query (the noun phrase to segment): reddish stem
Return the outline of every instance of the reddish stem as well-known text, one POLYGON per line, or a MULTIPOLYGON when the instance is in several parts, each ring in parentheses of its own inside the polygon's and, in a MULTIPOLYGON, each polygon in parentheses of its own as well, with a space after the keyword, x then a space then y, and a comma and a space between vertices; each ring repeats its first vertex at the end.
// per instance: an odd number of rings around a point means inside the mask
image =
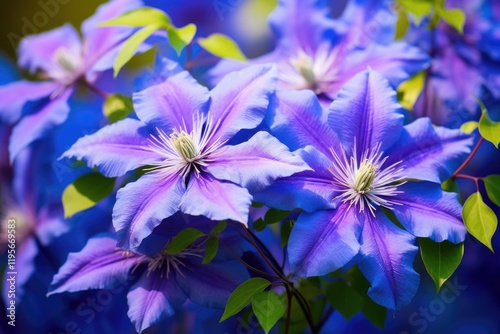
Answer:
POLYGON ((484 141, 484 138, 482 136, 468 157, 457 169, 454 173, 453 173, 451 178, 456 178, 459 173, 463 170, 472 159, 474 157, 483 141, 484 141))
POLYGON ((477 191, 479 191, 479 180, 482 180, 482 178, 478 177, 471 176, 463 174, 458 174, 454 177, 457 178, 459 178, 471 180, 475 182, 477 191))

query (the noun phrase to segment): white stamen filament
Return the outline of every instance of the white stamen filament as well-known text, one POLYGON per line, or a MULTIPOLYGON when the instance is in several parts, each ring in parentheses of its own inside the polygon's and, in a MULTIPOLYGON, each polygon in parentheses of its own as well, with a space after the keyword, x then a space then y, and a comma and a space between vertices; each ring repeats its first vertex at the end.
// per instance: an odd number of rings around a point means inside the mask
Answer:
POLYGON ((195 114, 192 119, 193 129, 188 133, 185 123, 182 129, 172 128, 172 132, 169 136, 162 129, 157 129, 157 136, 151 136, 149 140, 151 144, 149 148, 163 159, 153 164, 149 171, 165 176, 177 173, 185 177, 193 170, 198 178, 203 168, 213 161, 217 151, 228 141, 217 139, 212 141, 214 135, 220 124, 220 120, 214 124, 212 117, 195 114))
POLYGON ((340 194, 332 200, 341 199, 344 203, 349 201, 349 208, 354 205, 359 207, 359 212, 363 211, 367 206, 372 215, 375 215, 376 206, 382 206, 390 209, 394 205, 400 205, 395 201, 386 197, 393 197, 402 192, 396 188, 406 182, 405 178, 402 174, 404 168, 397 166, 402 162, 400 161, 385 168, 381 168, 389 157, 383 157, 383 152, 380 151, 381 143, 377 144, 373 150, 368 149, 363 153, 360 160, 358 161, 356 149, 356 139, 354 143, 353 155, 349 160, 342 147, 342 158, 331 148, 331 152, 333 157, 332 165, 329 169, 333 176, 332 183, 340 194))
POLYGON ((313 58, 304 52, 299 52, 298 56, 291 59, 290 62, 299 74, 303 77, 310 88, 314 88, 316 84, 316 79, 314 71, 314 62, 313 58))
POLYGON ((323 43, 313 52, 308 52, 301 50, 290 56, 287 62, 283 62, 280 68, 280 80, 284 87, 288 89, 312 89, 316 94, 329 93, 331 85, 338 81, 340 68, 337 62, 343 58, 339 56, 340 48, 334 48, 328 43, 323 43))
MULTIPOLYGON (((147 264, 147 272, 146 276, 148 276, 154 272, 159 272, 161 278, 165 277, 168 278, 171 273, 177 273, 183 277, 185 277, 181 269, 187 268, 184 262, 185 258, 192 257, 203 258, 203 254, 204 250, 198 246, 192 246, 184 250, 177 254, 169 254, 163 251, 151 257, 144 255, 139 256, 135 265, 132 269, 132 273, 142 264, 147 264)), ((127 257, 127 258, 133 256, 133 254, 127 251, 122 253, 122 256, 127 257)))

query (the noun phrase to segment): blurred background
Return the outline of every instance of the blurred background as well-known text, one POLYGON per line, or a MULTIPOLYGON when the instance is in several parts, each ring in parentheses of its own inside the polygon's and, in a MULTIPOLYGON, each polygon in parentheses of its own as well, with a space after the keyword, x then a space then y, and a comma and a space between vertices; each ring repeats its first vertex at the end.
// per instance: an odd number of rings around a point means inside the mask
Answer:
MULTIPOLYGON (((446 294, 436 292, 432 281, 427 274, 419 258, 416 261, 416 267, 421 275, 421 283, 419 292, 412 303, 402 310, 388 316, 386 333, 430 333, 487 334, 500 333, 500 256, 491 252, 471 237, 466 242, 464 259, 457 272, 452 277, 446 294)), ((227 33, 237 40, 244 52, 252 58, 273 48, 273 36, 267 24, 267 15, 276 6, 277 0, 264 0, 232 1, 241 3, 236 10, 224 12, 223 17, 217 10, 213 0, 200 1, 184 0, 145 0, 146 4, 159 7, 171 13, 175 24, 180 25, 197 21, 201 35, 216 31, 227 33), (170 10, 176 11, 175 16, 170 10)), ((2 2, 3 12, 0 22, 0 52, 15 62, 17 44, 24 36, 49 30, 70 22, 78 29, 83 20, 93 14, 98 5, 102 4, 106 0, 20 0, 2 2)), ((384 332, 371 325, 360 313, 347 324, 337 312, 332 319, 331 333, 380 333, 384 332)), ((472 174, 484 174, 491 158, 488 150, 484 148, 470 168, 472 174)), ((338 15, 344 7, 345 0, 330 0, 333 14, 338 15)), ((500 236, 497 232, 492 243, 496 249, 500 249, 500 236)), ((490 164, 489 169, 499 169, 490 164)))
POLYGON ((67 22, 71 22, 75 27, 79 27, 82 21, 92 15, 98 5, 104 3, 106 0, 61 0, 57 1, 45 0, 21 0, 17 1, 3 1, 2 6, 2 20, 0 20, 0 50, 12 59, 16 57, 16 47, 21 38, 29 34, 37 33, 55 28, 62 25, 67 22))

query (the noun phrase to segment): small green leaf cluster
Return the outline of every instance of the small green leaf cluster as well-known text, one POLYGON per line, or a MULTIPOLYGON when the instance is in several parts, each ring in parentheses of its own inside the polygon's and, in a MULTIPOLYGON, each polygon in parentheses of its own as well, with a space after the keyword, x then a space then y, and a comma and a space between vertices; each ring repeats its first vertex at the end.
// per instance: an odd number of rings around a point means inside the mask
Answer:
POLYGON ((396 34, 395 38, 399 39, 405 36, 412 20, 418 27, 425 17, 429 17, 429 28, 433 28, 441 21, 443 21, 455 29, 458 33, 463 34, 463 31, 466 19, 465 13, 461 9, 455 8, 445 8, 445 0, 397 0, 396 5, 398 12, 398 20, 396 26, 396 34))
MULTIPOLYGON (((104 22, 99 25, 104 26, 124 26, 140 28, 131 36, 125 41, 116 58, 114 65, 114 76, 116 77, 125 64, 130 61, 142 44, 157 31, 163 29, 166 31, 170 44, 179 55, 185 47, 192 43, 197 31, 196 25, 191 23, 183 27, 175 27, 167 13, 155 8, 147 7, 142 8, 126 13, 116 18, 104 22)), ((218 57, 246 61, 246 58, 236 43, 228 36, 219 33, 215 33, 205 38, 201 38, 197 39, 198 44, 208 52, 218 57)))

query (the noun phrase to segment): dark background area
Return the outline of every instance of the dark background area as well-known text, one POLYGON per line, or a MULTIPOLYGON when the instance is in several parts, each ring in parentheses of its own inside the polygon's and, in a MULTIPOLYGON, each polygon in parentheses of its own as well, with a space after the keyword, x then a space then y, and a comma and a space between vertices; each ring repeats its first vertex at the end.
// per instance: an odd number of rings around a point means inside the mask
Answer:
POLYGON ((58 27, 70 21, 78 29, 82 21, 92 15, 98 5, 104 3, 106 0, 24 0, 2 1, 2 2, 2 13, 0 23, 0 50, 14 60, 17 52, 15 47, 21 38, 29 34, 38 33, 58 27))

